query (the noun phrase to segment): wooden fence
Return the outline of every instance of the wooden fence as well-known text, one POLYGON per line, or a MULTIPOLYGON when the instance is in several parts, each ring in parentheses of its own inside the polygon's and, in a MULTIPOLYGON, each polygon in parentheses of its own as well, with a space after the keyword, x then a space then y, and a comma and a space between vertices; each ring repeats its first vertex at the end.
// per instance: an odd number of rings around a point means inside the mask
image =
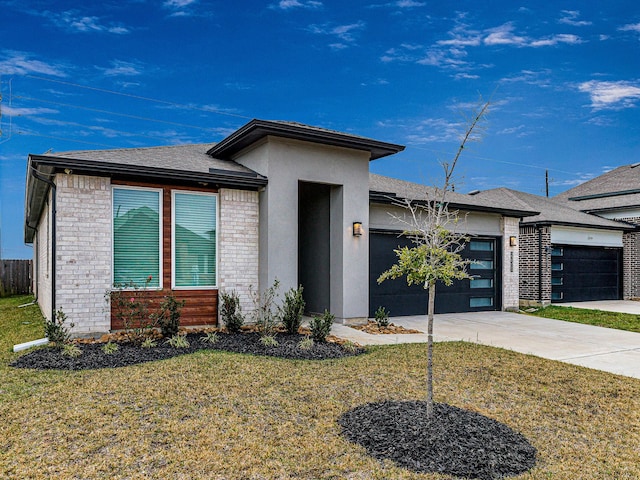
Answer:
POLYGON ((0 260, 0 297, 21 294, 28 294, 32 292, 32 260, 0 260))

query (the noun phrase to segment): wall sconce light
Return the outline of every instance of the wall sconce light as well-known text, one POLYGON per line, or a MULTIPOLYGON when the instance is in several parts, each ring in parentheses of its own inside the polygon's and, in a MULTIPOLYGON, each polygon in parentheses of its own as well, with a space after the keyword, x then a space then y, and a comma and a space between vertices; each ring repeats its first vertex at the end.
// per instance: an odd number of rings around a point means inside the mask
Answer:
POLYGON ((353 236, 362 236, 363 232, 362 222, 353 222, 353 236))
POLYGON ((517 237, 515 236, 510 236, 509 239, 509 244, 512 248, 513 247, 517 246, 517 237))

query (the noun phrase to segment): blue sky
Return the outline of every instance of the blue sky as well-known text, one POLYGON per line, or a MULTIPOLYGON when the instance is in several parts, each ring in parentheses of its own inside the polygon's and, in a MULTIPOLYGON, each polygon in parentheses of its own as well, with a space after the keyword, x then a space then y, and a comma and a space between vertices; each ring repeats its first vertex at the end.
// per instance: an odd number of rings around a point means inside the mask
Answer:
POLYGON ((551 196, 614 167, 640 161, 640 5, 635 1, 435 1, 431 0, 365 1, 276 0, 231 2, 198 0, 64 1, 0 0, 0 87, 1 95, 0 177, 1 257, 28 258, 32 249, 23 245, 24 178, 27 155, 74 150, 131 147, 218 141, 252 118, 295 121, 407 145, 403 154, 371 162, 372 172, 430 184, 439 182, 439 161, 450 160, 479 96, 493 101, 480 142, 470 145, 459 163, 457 192, 503 186, 543 195, 545 170, 549 169, 551 196))

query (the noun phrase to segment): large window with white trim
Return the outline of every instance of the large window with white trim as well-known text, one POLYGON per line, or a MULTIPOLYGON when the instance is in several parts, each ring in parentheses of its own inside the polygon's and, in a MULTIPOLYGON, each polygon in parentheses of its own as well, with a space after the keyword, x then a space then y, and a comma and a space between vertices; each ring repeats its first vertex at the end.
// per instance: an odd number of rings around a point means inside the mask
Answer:
POLYGON ((113 187, 113 285, 121 288, 136 287, 161 288, 162 262, 162 225, 161 190, 156 189, 132 187, 113 187))
POLYGON ((173 202, 172 215, 172 278, 173 288, 215 288, 217 284, 217 266, 216 262, 217 248, 217 194, 180 191, 172 191, 173 202))

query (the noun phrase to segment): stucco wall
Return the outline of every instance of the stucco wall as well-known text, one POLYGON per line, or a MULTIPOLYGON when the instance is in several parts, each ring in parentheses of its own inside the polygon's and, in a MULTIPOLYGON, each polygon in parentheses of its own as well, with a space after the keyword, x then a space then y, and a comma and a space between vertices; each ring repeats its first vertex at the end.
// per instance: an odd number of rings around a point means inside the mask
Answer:
POLYGON ((369 229, 369 201, 368 197, 369 153, 355 150, 273 137, 269 137, 237 155, 234 160, 268 177, 270 182, 260 196, 260 284, 263 289, 270 285, 276 277, 281 282, 282 292, 298 285, 298 186, 300 181, 321 183, 331 185, 331 255, 330 265, 331 271, 330 300, 331 310, 339 319, 348 320, 365 319, 368 313, 368 236, 354 237, 351 233, 353 221, 362 221, 365 232, 369 229))
POLYGON ((64 309, 69 321, 75 324, 72 334, 80 334, 106 332, 110 330, 110 318, 104 296, 111 283, 111 191, 109 178, 92 176, 57 174, 55 180, 57 186, 56 273, 56 307, 64 309))
POLYGON ((219 290, 222 292, 234 290, 239 294, 242 309, 245 314, 249 313, 253 308, 250 291, 251 286, 254 290, 260 289, 258 272, 259 266, 259 207, 258 192, 246 191, 222 188, 219 192, 219 215, 220 221, 218 242, 219 254, 218 258, 219 270, 219 290))

